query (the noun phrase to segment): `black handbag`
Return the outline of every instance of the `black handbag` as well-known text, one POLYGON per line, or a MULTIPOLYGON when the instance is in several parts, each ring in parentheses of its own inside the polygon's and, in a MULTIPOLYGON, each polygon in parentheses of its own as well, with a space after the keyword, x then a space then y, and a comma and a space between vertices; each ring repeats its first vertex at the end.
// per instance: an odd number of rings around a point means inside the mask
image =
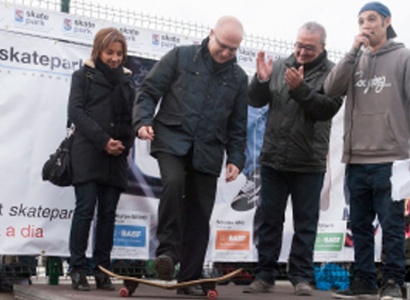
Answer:
MULTIPOLYGON (((62 141, 55 153, 51 154, 49 159, 44 163, 42 170, 42 178, 44 181, 48 181, 57 186, 64 187, 72 185, 71 157, 70 156, 71 147, 74 135, 75 127, 68 119, 67 122, 67 134, 66 138, 62 141)), ((84 105, 86 105, 89 97, 89 93, 90 83, 92 75, 91 71, 87 71, 85 75, 85 93, 86 97, 84 105)))
POLYGON ((42 179, 45 181, 49 181, 55 185, 63 187, 72 185, 72 177, 70 157, 70 151, 73 138, 73 132, 69 132, 66 137, 61 143, 55 153, 51 154, 49 159, 45 163, 42 170, 42 179))

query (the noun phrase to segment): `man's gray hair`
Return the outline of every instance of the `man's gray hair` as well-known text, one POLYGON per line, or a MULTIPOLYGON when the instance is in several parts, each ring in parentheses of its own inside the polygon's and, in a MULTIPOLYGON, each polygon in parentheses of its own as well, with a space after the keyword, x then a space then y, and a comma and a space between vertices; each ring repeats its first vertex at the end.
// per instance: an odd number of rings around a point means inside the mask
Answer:
POLYGON ((326 43, 326 31, 324 27, 320 24, 316 22, 312 21, 305 23, 299 30, 299 31, 304 29, 308 31, 313 34, 319 34, 321 43, 324 44, 326 43))

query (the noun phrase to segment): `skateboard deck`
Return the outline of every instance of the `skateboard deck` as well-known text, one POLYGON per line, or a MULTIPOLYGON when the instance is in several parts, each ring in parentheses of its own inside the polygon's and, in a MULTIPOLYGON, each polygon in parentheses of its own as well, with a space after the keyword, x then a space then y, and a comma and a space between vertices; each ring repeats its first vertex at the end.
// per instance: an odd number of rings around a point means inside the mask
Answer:
MULTIPOLYGON (((98 266, 100 270, 111 277, 122 280, 135 283, 135 287, 127 292, 120 290, 120 296, 128 296, 132 294, 138 284, 143 284, 164 289, 171 290, 188 287, 193 285, 202 284, 202 285, 207 284, 216 285, 216 283, 223 282, 228 280, 242 272, 243 269, 241 268, 229 273, 219 277, 210 278, 206 278, 184 282, 176 283, 164 283, 164 281, 158 282, 153 280, 149 280, 135 277, 119 275, 112 272, 108 270, 101 266, 98 266)), ((209 299, 214 299, 219 295, 215 289, 210 289, 207 295, 209 299)))
POLYGON ((154 281, 135 277, 118 275, 108 270, 101 266, 98 266, 100 270, 110 276, 122 280, 126 280, 133 281, 139 283, 170 290, 180 288, 188 287, 192 285, 208 283, 217 283, 225 281, 239 274, 244 269, 238 269, 225 275, 218 277, 210 278, 206 278, 195 280, 185 282, 175 283, 163 283, 163 281, 159 282, 154 281))

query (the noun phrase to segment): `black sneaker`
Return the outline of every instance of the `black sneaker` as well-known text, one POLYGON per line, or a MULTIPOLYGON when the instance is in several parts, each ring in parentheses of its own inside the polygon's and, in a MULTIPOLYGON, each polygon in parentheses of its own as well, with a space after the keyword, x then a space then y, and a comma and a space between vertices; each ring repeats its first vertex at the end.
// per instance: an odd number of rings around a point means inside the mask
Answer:
POLYGON ((395 280, 390 279, 381 287, 380 292, 380 300, 399 300, 403 299, 403 297, 400 286, 395 282, 395 280))
POLYGON ((358 277, 354 279, 354 280, 351 284, 350 288, 346 290, 333 293, 333 298, 338 299, 378 299, 378 289, 369 287, 361 278, 358 277))
POLYGON ((159 279, 164 280, 168 280, 168 281, 173 279, 174 269, 175 271, 175 266, 172 258, 166 255, 160 255, 155 259, 154 264, 154 268, 157 274, 159 279))
POLYGON ((87 280, 85 271, 81 270, 77 271, 72 271, 70 275, 72 283, 72 287, 74 290, 85 291, 90 291, 90 286, 87 280))
POLYGON ((109 291, 115 290, 115 286, 112 283, 109 276, 107 274, 100 272, 96 272, 94 276, 95 278, 96 288, 99 289, 109 291))

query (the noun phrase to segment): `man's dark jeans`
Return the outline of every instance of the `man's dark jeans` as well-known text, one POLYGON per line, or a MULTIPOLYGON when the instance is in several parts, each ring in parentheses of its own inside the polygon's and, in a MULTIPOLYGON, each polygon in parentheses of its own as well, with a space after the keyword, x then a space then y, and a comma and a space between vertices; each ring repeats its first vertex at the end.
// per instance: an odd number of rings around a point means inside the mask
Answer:
POLYGON ((292 204, 294 231, 295 231, 290 252, 288 278, 294 284, 301 282, 312 282, 314 274, 313 257, 313 252, 319 215, 320 201, 320 195, 323 184, 324 173, 303 173, 279 171, 262 165, 261 172, 261 206, 257 208, 260 209, 263 220, 260 228, 258 248, 258 269, 256 277, 270 283, 274 283, 276 275, 278 274, 278 260, 281 250, 283 229, 285 218, 285 212, 289 196, 291 196, 292 204))
POLYGON ((201 278, 204 260, 209 239, 210 230, 209 223, 215 201, 217 182, 217 176, 196 171, 193 167, 192 162, 192 152, 184 156, 177 156, 165 153, 157 153, 157 159, 159 164, 163 189, 158 209, 158 218, 157 237, 160 243, 156 251, 156 255, 166 254, 172 258, 176 264, 180 261, 180 271, 178 277, 178 281, 186 281, 201 278))
POLYGON ((70 266, 73 270, 83 270, 87 269, 87 264, 85 254, 87 248, 91 222, 93 221, 96 204, 97 206, 97 214, 94 243, 93 258, 95 265, 101 265, 106 268, 110 268, 110 257, 113 244, 113 236, 116 210, 121 191, 121 189, 116 187, 102 185, 92 182, 75 185, 76 204, 71 227, 69 246, 70 250, 70 266))
POLYGON ((392 201, 391 194, 391 185, 390 178, 392 174, 392 163, 385 163, 381 164, 348 164, 346 168, 347 184, 350 196, 350 221, 355 253, 355 262, 354 269, 355 276, 359 277, 364 280, 372 287, 377 287, 374 247, 375 247, 374 232, 374 222, 376 215, 382 228, 385 259, 383 271, 382 283, 384 283, 389 279, 394 279, 399 285, 403 284, 405 272, 405 244, 404 201, 392 201))

